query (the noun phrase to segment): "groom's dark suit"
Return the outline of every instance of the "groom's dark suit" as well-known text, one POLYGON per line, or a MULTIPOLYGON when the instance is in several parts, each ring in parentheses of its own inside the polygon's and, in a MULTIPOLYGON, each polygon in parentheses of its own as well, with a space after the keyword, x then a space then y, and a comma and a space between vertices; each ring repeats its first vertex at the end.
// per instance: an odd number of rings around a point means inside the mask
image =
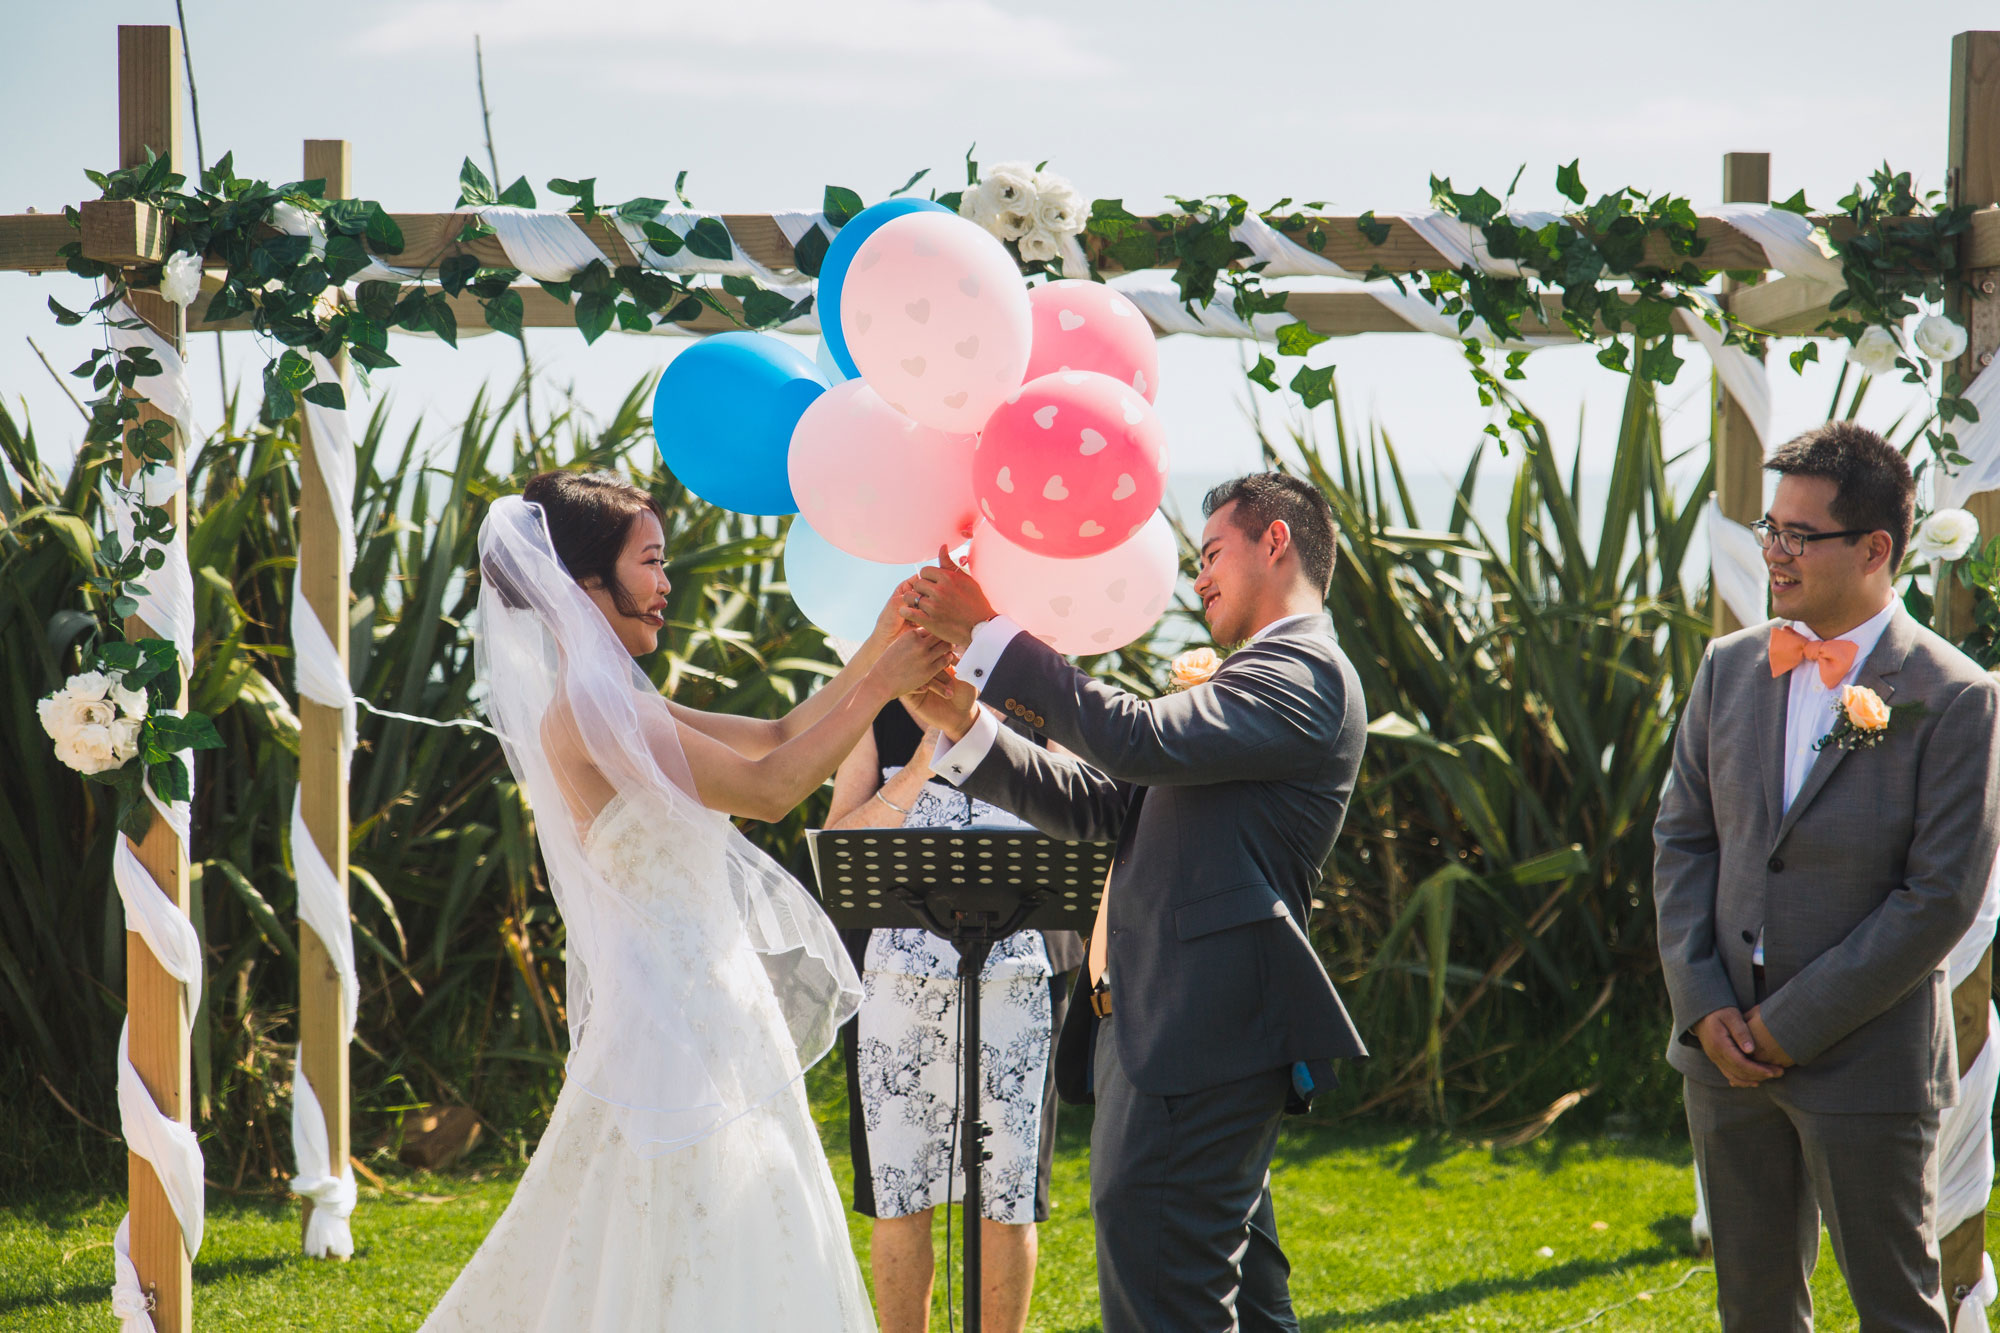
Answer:
POLYGON ((1111 1018, 1099 1020, 1086 993, 1074 995, 1057 1047, 1057 1087, 1068 1101, 1096 1100, 1091 1172, 1105 1333, 1161 1333, 1166 1330, 1296 1329, 1267 1189, 1270 1159, 1296 1067, 1366 1054, 1305 931, 1314 894, 1342 823, 1364 749, 1366 717, 1358 679, 1322 613, 1287 622, 1230 656, 1207 684, 1148 701, 1097 682, 1026 633, 1014 637, 980 685, 982 701, 1025 719, 1082 760, 1053 756, 1002 728, 983 758, 968 766, 948 751, 935 761, 941 775, 1057 837, 1117 841, 1106 912, 1111 1018))

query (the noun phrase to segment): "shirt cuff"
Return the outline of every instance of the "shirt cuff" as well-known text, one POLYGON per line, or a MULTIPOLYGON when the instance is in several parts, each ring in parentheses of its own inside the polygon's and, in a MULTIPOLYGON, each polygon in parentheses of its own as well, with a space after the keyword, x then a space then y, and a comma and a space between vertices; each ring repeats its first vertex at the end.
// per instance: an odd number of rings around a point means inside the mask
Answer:
POLYGON ((948 736, 940 736, 939 745, 931 759, 931 767, 936 775, 956 787, 980 764, 990 751, 999 731, 999 720, 996 714, 984 707, 979 707, 973 725, 959 741, 953 744, 948 736))
POLYGON ((955 672, 958 678, 971 684, 976 691, 983 692, 987 680, 1004 651, 1022 628, 1006 616, 995 616, 974 627, 968 647, 960 656, 955 672))

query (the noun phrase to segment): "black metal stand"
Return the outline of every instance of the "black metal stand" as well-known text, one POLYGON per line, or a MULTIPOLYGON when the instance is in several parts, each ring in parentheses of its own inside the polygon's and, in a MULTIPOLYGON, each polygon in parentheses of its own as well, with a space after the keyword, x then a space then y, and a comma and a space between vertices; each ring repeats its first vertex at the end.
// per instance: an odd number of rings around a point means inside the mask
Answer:
POLYGON ((980 975, 996 943, 1023 928, 1089 930, 1111 853, 1110 845, 1060 841, 1032 831, 903 829, 808 831, 808 842, 823 903, 837 926, 868 928, 890 926, 901 913, 883 910, 886 902, 897 902, 925 929, 951 942, 959 954, 958 991, 963 1032, 963 1085, 960 1127, 964 1179, 962 1259, 964 1326, 968 1333, 981 1333, 983 1163, 991 1157, 984 1144, 992 1128, 981 1119, 980 975))

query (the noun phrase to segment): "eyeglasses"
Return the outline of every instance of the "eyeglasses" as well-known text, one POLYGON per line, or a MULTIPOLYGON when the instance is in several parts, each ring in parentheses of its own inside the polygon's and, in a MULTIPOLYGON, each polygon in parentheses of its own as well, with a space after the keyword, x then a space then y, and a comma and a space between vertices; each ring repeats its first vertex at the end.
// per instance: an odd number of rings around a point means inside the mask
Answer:
POLYGON ((1873 530, 1848 530, 1818 533, 1808 533, 1779 529, 1767 519, 1761 519, 1749 525, 1761 548, 1768 550, 1775 546, 1787 555, 1798 557, 1804 556, 1807 543, 1843 538, 1851 538, 1869 535, 1873 530))

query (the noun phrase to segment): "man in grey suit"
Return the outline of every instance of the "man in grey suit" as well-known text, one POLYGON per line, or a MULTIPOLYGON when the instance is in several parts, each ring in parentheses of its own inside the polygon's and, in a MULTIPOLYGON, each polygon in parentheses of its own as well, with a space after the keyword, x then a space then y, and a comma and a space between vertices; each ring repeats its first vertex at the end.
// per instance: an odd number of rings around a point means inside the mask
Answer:
POLYGON ((1357 777, 1367 722, 1358 680, 1323 609, 1337 536, 1326 498, 1297 478, 1264 473, 1224 484, 1207 496, 1197 592, 1217 643, 1244 643, 1206 683, 1155 700, 1140 699, 1091 678, 993 612, 976 583, 942 557, 913 596, 906 617, 960 647, 960 698, 934 715, 949 739, 931 761, 938 774, 1055 836, 1117 842, 1113 868, 1056 1055, 1057 1088, 1068 1101, 1096 1101, 1091 1150, 1091 1192, 1105 1333, 1297 1329, 1271 1202, 1268 1174, 1281 1115, 1332 1082, 1331 1060, 1366 1054, 1306 933, 1311 905, 1357 777), (1078 758, 1052 756, 1005 729, 971 701, 974 692, 1062 744, 1078 758))
POLYGON ((1712 1223, 1720 1314, 1726 1331, 1760 1333, 1811 1328, 1811 1274, 1823 1215, 1864 1331, 1947 1330, 1935 1225, 1938 1122, 1957 1092, 1952 1009, 1942 962, 1975 918, 2000 840, 2000 752, 1996 682, 1907 613, 1892 588, 1911 529, 1914 483, 1902 455, 1869 430, 1836 421, 1789 442, 1766 463, 1780 478, 1769 512, 1754 528, 1764 548, 1775 620, 1713 642, 1691 686, 1655 831, 1659 943, 1675 1026, 1668 1059, 1684 1076, 1687 1116, 1712 1223))

